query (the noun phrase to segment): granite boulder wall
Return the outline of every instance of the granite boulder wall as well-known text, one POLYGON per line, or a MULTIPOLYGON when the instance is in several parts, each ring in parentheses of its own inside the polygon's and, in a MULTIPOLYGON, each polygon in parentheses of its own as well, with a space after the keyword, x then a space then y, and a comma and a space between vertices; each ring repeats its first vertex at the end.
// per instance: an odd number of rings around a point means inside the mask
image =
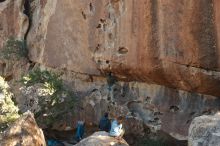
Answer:
POLYGON ((8 38, 12 37, 23 40, 27 32, 29 25, 29 20, 27 16, 23 13, 25 10, 24 6, 25 2, 25 0, 0 0, 0 49, 2 48, 5 42, 8 38))
POLYGON ((172 0, 167 1, 161 0, 122 0, 90 0, 86 1, 78 0, 73 1, 69 0, 35 0, 31 1, 32 23, 27 39, 30 50, 29 56, 32 61, 37 62, 43 65, 70 70, 81 73, 93 75, 100 75, 109 72, 114 73, 119 79, 127 81, 138 81, 158 84, 189 91, 218 96, 220 95, 220 79, 219 48, 218 44, 220 31, 218 26, 220 25, 220 17, 218 13, 220 4, 218 0, 208 1, 184 0, 180 1, 172 0))
MULTIPOLYGON (((0 21, 0 35, 5 36, 0 38, 0 47, 9 36, 14 35, 21 39, 26 35, 29 52, 29 58, 32 62, 37 63, 48 68, 61 69, 67 72, 78 73, 88 77, 88 81, 81 81, 85 84, 75 84, 74 89, 80 88, 89 89, 93 91, 102 93, 102 89, 98 87, 95 77, 101 78, 111 71, 120 81, 115 87, 114 99, 119 107, 124 107, 127 113, 136 114, 147 125, 152 125, 160 128, 174 137, 181 140, 187 139, 189 125, 193 117, 203 114, 215 112, 219 109, 220 83, 220 49, 219 44, 220 38, 220 17, 219 12, 220 2, 217 0, 183 0, 179 1, 173 0, 88 0, 33 0, 29 1, 30 7, 26 8, 28 11, 31 25, 27 32, 27 26, 23 18, 24 1, 20 0, 7 0, 0 3, 0 17, 4 21, 0 21), (148 119, 149 115, 153 115, 151 119, 148 119)), ((103 86, 106 91, 107 89, 106 81, 103 86)), ((90 95, 88 90, 84 91, 86 95, 90 95)), ((107 93, 106 96, 100 96, 100 100, 107 97, 107 93)), ((71 78, 65 79, 70 82, 71 78)), ((91 118, 96 118, 99 116, 94 116, 91 118)), ((94 103, 95 99, 90 102, 94 103)))

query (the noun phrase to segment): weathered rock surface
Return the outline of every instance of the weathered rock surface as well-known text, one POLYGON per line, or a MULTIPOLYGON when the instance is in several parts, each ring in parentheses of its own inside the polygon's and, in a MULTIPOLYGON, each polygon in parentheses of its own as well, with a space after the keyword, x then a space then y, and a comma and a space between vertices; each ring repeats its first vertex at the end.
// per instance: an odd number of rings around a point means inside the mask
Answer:
POLYGON ((0 143, 1 146, 18 146, 16 145, 23 146, 46 146, 45 140, 44 137, 42 130, 38 127, 35 121, 33 114, 29 112, 27 112, 16 121, 6 130, 0 143))
MULTIPOLYGON (((64 77, 65 82, 73 88, 82 102, 77 108, 76 113, 79 113, 79 117, 84 117, 88 123, 97 125, 98 121, 104 112, 119 113, 128 117, 128 121, 133 121, 126 124, 128 130, 130 128, 134 129, 131 134, 143 135, 146 125, 153 130, 162 130, 180 140, 187 139, 189 124, 194 117, 204 114, 210 114, 219 110, 220 82, 220 50, 219 46, 220 36, 220 19, 219 10, 220 4, 218 0, 208 1, 184 0, 180 1, 172 0, 167 1, 157 0, 139 0, 138 3, 134 0, 73 0, 30 0, 31 8, 31 27, 28 33, 27 39, 30 60, 46 68, 51 67, 58 69, 62 69, 65 73, 70 74, 79 73, 73 79, 70 76, 64 77), (113 88, 113 92, 109 93, 107 84, 99 75, 104 75, 109 72, 111 72, 120 79, 126 81, 142 81, 140 82, 118 82, 113 88), (107 100, 113 94, 112 101, 107 100), (85 74, 84 78, 78 77, 83 74, 85 74)), ((11 35, 23 38, 27 29, 27 23, 25 15, 23 15, 23 0, 7 0, 0 3, 0 16, 1 20, 0 25, 0 46, 11 35)), ((72 114, 66 118, 65 124, 72 126, 72 114)), ((25 98, 32 101, 28 94, 25 98)), ((19 98, 21 104, 25 104, 19 98)), ((33 108, 37 107, 34 102, 33 108)))
POLYGON ((208 116, 207 115, 199 116, 201 117, 196 117, 192 122, 189 129, 189 133, 188 146, 220 146, 220 115, 218 112, 217 114, 208 116))
POLYGON ((15 44, 14 43, 12 47, 11 45, 11 51, 8 47, 8 51, 2 52, 2 51, 6 45, 8 40, 21 40, 22 43, 26 35, 29 25, 29 20, 27 16, 24 13, 25 10, 24 7, 25 0, 3 0, 5 1, 0 1, 0 51, 1 49, 0 56, 0 72, 1 76, 4 76, 8 81, 12 79, 20 79, 20 77, 29 66, 28 62, 26 58, 18 59, 15 57, 8 59, 2 58, 2 56, 11 55, 9 54, 17 51, 12 50, 17 49, 15 44))
MULTIPOLYGON (((104 112, 108 111, 112 114, 123 115, 127 117, 124 124, 126 130, 126 134, 141 137, 146 131, 145 127, 149 128, 153 131, 161 130, 180 140, 186 140, 188 135, 188 128, 193 118, 205 114, 212 114, 219 110, 220 99, 217 97, 211 96, 192 93, 175 89, 173 89, 158 85, 135 82, 117 82, 112 89, 112 93, 110 93, 105 78, 94 77, 91 81, 89 76, 78 76, 74 80, 75 74, 74 77, 68 76, 63 78, 68 84, 72 86, 76 94, 80 99, 80 102, 76 104, 76 112, 77 114, 72 121, 76 121, 84 118, 87 124, 90 124, 96 126, 104 112), (109 101, 109 96, 113 94, 112 101, 109 101)), ((72 126, 68 120, 66 120, 66 126, 72 126)))
POLYGON ((18 39, 24 39, 25 35, 26 34, 28 29, 29 23, 28 17, 23 13, 24 9, 24 4, 25 0, 6 0, 0 2, 0 42, 0 50, 3 46, 3 45, 8 38, 10 37, 14 37, 18 39))
POLYGON ((156 0, 141 0, 137 2, 134 0, 97 0, 89 1, 75 0, 74 3, 70 0, 36 0, 32 2, 33 18, 33 24, 28 35, 28 42, 30 50, 30 60, 52 67, 61 68, 87 74, 97 75, 111 71, 117 76, 122 79, 131 81, 135 80, 159 84, 175 88, 212 95, 220 96, 220 69, 219 48, 218 44, 219 40, 219 32, 220 18, 218 14, 220 4, 218 0, 210 1, 185 0, 181 1, 172 0, 168 1, 156 0))
POLYGON ((115 138, 111 137, 110 137, 108 133, 103 131, 99 131, 101 132, 97 132, 87 138, 84 139, 74 146, 129 146, 125 140, 121 140, 123 141, 120 143, 115 138))

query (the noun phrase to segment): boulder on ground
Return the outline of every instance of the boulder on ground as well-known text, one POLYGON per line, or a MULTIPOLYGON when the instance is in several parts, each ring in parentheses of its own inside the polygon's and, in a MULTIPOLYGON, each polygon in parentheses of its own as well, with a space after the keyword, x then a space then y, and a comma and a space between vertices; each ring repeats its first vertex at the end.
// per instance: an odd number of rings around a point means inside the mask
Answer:
POLYGON ((11 125, 6 130, 3 135, 3 138, 1 142, 0 143, 1 146, 46 146, 44 135, 41 129, 38 127, 33 115, 31 112, 26 112, 25 114, 18 119, 11 125))
POLYGON ((192 122, 190 126, 189 131, 188 146, 220 146, 220 113, 218 113, 214 115, 205 115, 198 117, 195 118, 192 122))
POLYGON ((129 146, 125 140, 123 138, 121 142, 120 142, 116 139, 114 137, 108 136, 110 135, 106 132, 102 131, 98 132, 96 132, 92 135, 84 139, 74 146, 129 146))

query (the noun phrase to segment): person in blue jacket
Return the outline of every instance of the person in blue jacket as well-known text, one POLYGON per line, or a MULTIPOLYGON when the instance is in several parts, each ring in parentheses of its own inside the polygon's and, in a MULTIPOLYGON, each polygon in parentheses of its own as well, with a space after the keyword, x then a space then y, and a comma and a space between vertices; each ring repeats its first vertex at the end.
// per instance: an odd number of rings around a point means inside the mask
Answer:
POLYGON ((101 119, 99 123, 99 128, 102 132, 103 131, 109 132, 111 127, 111 123, 108 117, 108 113, 105 113, 103 117, 101 119))
POLYGON ((122 126, 123 118, 124 117, 120 116, 118 118, 113 120, 111 125, 110 136, 112 136, 120 140, 121 140, 125 132, 122 126))
POLYGON ((78 142, 82 139, 85 131, 85 125, 84 121, 78 121, 76 131, 75 140, 78 142))

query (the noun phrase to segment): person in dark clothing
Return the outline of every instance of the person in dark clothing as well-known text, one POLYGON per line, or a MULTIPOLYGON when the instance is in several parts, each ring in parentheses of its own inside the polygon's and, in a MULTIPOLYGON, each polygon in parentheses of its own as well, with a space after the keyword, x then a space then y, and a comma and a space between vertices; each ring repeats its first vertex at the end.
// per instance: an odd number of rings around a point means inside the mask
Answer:
POLYGON ((109 87, 108 88, 110 91, 112 87, 116 82, 117 81, 115 76, 113 76, 113 75, 110 71, 107 75, 107 83, 109 87))
POLYGON ((117 81, 115 76, 110 72, 107 74, 107 81, 109 94, 107 100, 112 101, 114 98, 114 92, 113 94, 115 84, 117 81))
POLYGON ((109 132, 111 128, 111 123, 108 117, 108 113, 105 113, 103 117, 101 119, 99 123, 99 128, 102 132, 103 131, 109 132))
POLYGON ((85 129, 85 125, 84 121, 78 121, 77 126, 75 138, 75 139, 78 143, 83 137, 85 129))

